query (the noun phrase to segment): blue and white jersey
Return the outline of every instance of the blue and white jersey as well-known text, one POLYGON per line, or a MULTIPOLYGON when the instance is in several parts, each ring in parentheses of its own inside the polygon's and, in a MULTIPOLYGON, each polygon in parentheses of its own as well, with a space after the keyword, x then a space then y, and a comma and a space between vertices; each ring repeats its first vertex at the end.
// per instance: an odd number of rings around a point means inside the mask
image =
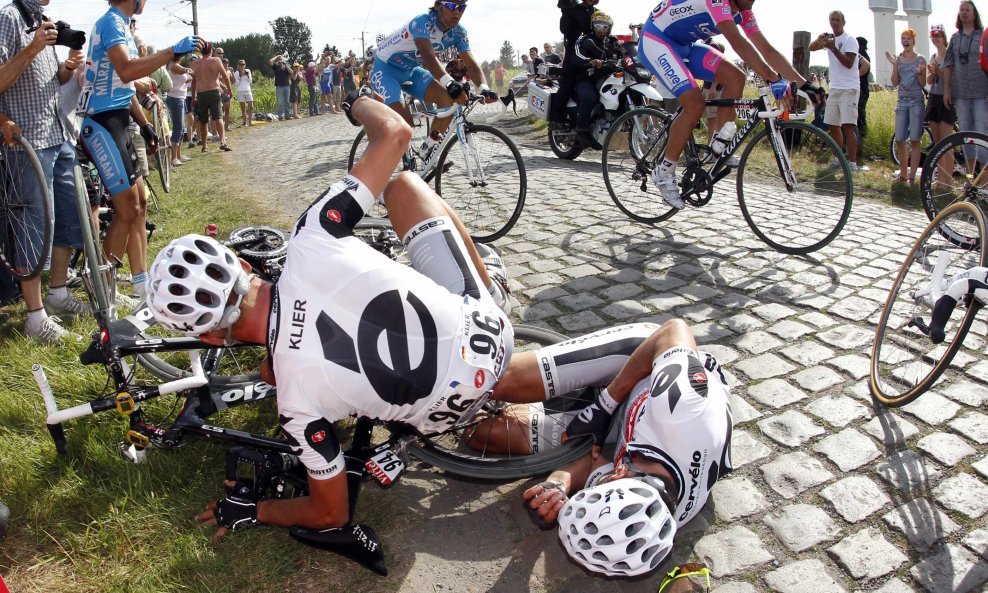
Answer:
POLYGON ((376 58, 404 70, 411 70, 421 64, 421 58, 415 43, 416 38, 430 39, 433 49, 437 54, 448 48, 455 48, 458 53, 470 51, 466 29, 459 24, 444 33, 437 20, 439 16, 434 10, 413 19, 408 23, 386 37, 377 47, 376 58))
POLYGON ((759 31, 757 23, 751 10, 743 10, 733 15, 728 0, 663 0, 652 12, 646 22, 643 31, 645 35, 658 35, 673 42, 688 44, 708 39, 721 33, 717 25, 725 21, 732 20, 748 35, 759 31))
POLYGON ((125 44, 132 60, 139 57, 136 45, 129 29, 130 19, 113 6, 94 25, 90 38, 90 44, 86 62, 85 81, 79 100, 77 112, 87 115, 113 110, 129 108, 135 92, 134 82, 123 83, 114 69, 107 52, 114 46, 125 44))

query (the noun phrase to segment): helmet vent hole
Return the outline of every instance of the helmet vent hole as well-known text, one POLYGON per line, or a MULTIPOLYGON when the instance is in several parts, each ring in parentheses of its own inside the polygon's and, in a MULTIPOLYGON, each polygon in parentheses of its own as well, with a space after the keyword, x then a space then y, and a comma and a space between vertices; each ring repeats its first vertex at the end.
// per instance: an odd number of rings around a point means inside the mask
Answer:
POLYGON ((573 500, 576 501, 580 501, 584 498, 586 497, 586 493, 582 491, 575 496, 573 500))
POLYGON ((645 549, 641 556, 643 561, 648 561, 651 557, 657 553, 660 548, 660 544, 655 544, 645 549))
POLYGON ((198 290, 195 295, 195 299, 198 304, 208 306, 215 306, 219 305, 215 296, 211 293, 203 290, 198 290))
POLYGON ((582 550, 588 551, 593 547, 589 541, 585 538, 581 538, 577 543, 578 547, 582 550))
POLYGON ((205 273, 212 279, 222 283, 230 282, 230 276, 228 271, 219 266, 212 264, 206 266, 205 273))
POLYGON ((664 506, 662 502, 657 500, 650 504, 646 511, 646 515, 651 518, 659 514, 664 506))
POLYGON ((575 514, 576 518, 581 519, 586 515, 586 509, 581 507, 576 510, 575 514))
POLYGON ((643 507, 643 505, 639 503, 635 503, 622 508, 619 514, 619 518, 623 520, 628 518, 641 511, 643 507))
POLYGON ((192 308, 185 304, 177 303, 172 302, 167 304, 167 309, 171 312, 177 315, 186 315, 192 312, 192 308))
POLYGON ((187 263, 194 265, 198 265, 202 263, 201 258, 195 253, 186 249, 182 254, 182 259, 187 263))
POLYGON ((214 256, 219 254, 211 242, 200 239, 195 241, 196 247, 201 251, 205 253, 214 256))
POLYGON ((172 265, 168 267, 168 269, 170 275, 176 278, 183 279, 187 278, 189 276, 189 272, 187 268, 183 266, 179 265, 172 265))
POLYGON ((598 560, 603 562, 607 562, 610 560, 609 559, 606 554, 600 551, 595 551, 592 556, 593 559, 598 560))
POLYGON ((621 570, 628 571, 632 570, 631 569, 630 565, 626 562, 622 561, 615 564, 614 568, 621 570))
POLYGON ((625 534, 627 537, 631 537, 639 533, 645 527, 646 523, 638 521, 627 526, 625 530, 625 534))
POLYGON ((673 528, 673 524, 671 519, 668 519, 663 525, 659 533, 659 537, 662 539, 666 539, 671 532, 673 528))
POLYGON ((599 531, 599 529, 595 523, 589 521, 584 528, 587 534, 596 535, 599 531))
POLYGON ((587 499, 587 503, 589 504, 593 504, 599 501, 602 497, 601 495, 597 493, 592 493, 594 494, 589 495, 587 499))
POLYGON ((614 541, 612 537, 608 535, 604 535, 596 540, 596 545, 601 546, 606 546, 613 545, 614 541))
POLYGON ((647 489, 635 487, 630 488, 630 492, 647 499, 653 497, 654 493, 647 489))
POLYGON ((203 326, 210 325, 213 321, 214 316, 210 313, 204 313, 196 320, 195 324, 199 326, 203 326))
POLYGON ((629 543, 626 549, 626 553, 629 555, 633 554, 639 550, 645 545, 646 541, 644 538, 638 538, 629 543))
POLYGON ((568 517, 572 514, 574 510, 572 506, 568 506, 563 512, 563 516, 568 517))
POLYGON ((570 525, 569 528, 570 534, 574 536, 578 535, 578 531, 574 525, 570 525))
POLYGON ((190 292, 186 287, 180 284, 172 283, 167 286, 168 293, 174 296, 187 296, 190 292))

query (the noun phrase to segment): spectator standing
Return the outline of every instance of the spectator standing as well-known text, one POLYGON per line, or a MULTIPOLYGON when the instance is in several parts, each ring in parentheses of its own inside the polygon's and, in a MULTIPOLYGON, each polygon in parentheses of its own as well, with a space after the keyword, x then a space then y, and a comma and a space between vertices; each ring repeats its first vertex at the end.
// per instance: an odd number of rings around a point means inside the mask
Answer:
MULTIPOLYGON (((162 100, 167 96, 167 92, 171 90, 172 84, 168 69, 168 64, 151 73, 150 77, 155 84, 158 95, 162 100)), ((150 45, 144 45, 138 47, 141 58, 156 53, 155 48, 150 45)))
POLYGON ((920 141, 923 131, 923 122, 926 109, 924 102, 924 88, 926 84, 926 58, 914 51, 916 33, 912 29, 905 29, 899 38, 904 51, 896 57, 886 51, 885 57, 892 65, 891 83, 898 88, 898 100, 895 112, 895 137, 900 165, 900 173, 896 181, 913 184, 920 157, 920 141), (907 138, 912 151, 907 153, 907 138), (909 169, 908 178, 906 174, 907 165, 909 169))
MULTIPOLYGON (((222 93, 221 98, 223 113, 223 123, 225 131, 230 131, 231 127, 231 105, 233 97, 232 93, 222 93)), ((225 50, 222 48, 214 48, 214 56, 220 59, 223 65, 227 81, 227 88, 232 86, 231 82, 233 77, 233 69, 231 68, 229 59, 225 57, 225 50)))
POLYGON ((345 61, 342 76, 342 90, 343 94, 348 95, 356 91, 355 75, 355 71, 357 67, 356 58, 352 51, 351 51, 345 61))
POLYGON ((485 80, 489 81, 493 80, 492 76, 492 72, 490 63, 486 61, 482 63, 481 67, 485 80))
POLYGON ((543 47, 544 51, 543 56, 545 63, 555 65, 562 65, 562 58, 557 54, 555 52, 551 44, 546 42, 543 47))
POLYGON ((505 70, 503 63, 504 62, 498 61, 494 69, 494 76, 495 86, 499 95, 503 93, 505 70))
POLYGON ((247 68, 245 60, 239 60, 237 69, 234 73, 234 80, 236 84, 237 99, 239 103, 244 126, 253 126, 254 99, 252 93, 252 75, 251 70, 247 68))
POLYGON ((522 54, 521 58, 522 65, 531 79, 535 72, 531 61, 528 54, 522 54))
POLYGON ((290 114, 290 97, 291 69, 287 63, 282 53, 270 58, 269 63, 272 67, 274 71, 276 98, 276 115, 281 119, 287 119, 290 114))
MULTIPOLYGON (((983 28, 979 13, 974 3, 969 0, 962 0, 959 6, 955 32, 950 39, 942 65, 943 97, 944 105, 955 109, 959 130, 985 133, 988 129, 988 107, 985 100, 988 95, 988 77, 981 68, 979 58, 983 28)), ((964 151, 967 161, 988 162, 988 155, 983 148, 964 147, 964 151)), ((970 166, 968 172, 974 172, 970 166)))
POLYGON ((319 70, 318 69, 321 95, 321 106, 323 114, 335 113, 332 103, 332 88, 333 66, 329 56, 323 56, 319 70))
POLYGON ((318 115, 317 95, 316 86, 317 82, 316 73, 316 65, 315 61, 310 61, 305 72, 305 77, 308 94, 308 112, 310 116, 318 115))
POLYGON ((531 73, 533 76, 539 74, 539 67, 545 63, 539 54, 537 47, 531 47, 529 51, 529 56, 532 67, 532 71, 531 73))
POLYGON ((304 72, 302 68, 302 64, 296 62, 293 66, 293 69, 290 81, 290 96, 291 112, 290 117, 293 119, 300 119, 300 114, 301 90, 301 85, 304 80, 304 72))
POLYGON ((860 82, 858 74, 858 41, 844 30, 845 18, 841 11, 831 11, 829 18, 832 33, 823 33, 809 45, 810 51, 827 50, 829 63, 830 91, 823 122, 829 127, 830 135, 846 153, 852 172, 868 169, 857 165, 858 143, 856 131, 860 90, 860 82))
POLYGON ((168 73, 171 80, 171 88, 166 94, 165 103, 169 111, 172 123, 172 131, 169 149, 169 156, 174 166, 178 166, 191 159, 181 154, 185 115, 185 107, 192 70, 181 65, 181 56, 174 56, 168 68, 168 73))
MULTIPOLYGON (((927 68, 930 86, 928 106, 926 114, 926 120, 929 125, 933 141, 937 142, 953 132, 953 128, 956 121, 956 115, 953 107, 947 107, 944 103, 944 89, 941 68, 947 52, 947 41, 944 27, 940 25, 932 25, 930 32, 930 39, 936 51, 931 55, 927 68)), ((938 174, 941 180, 948 179, 952 173, 952 164, 949 159, 943 158, 939 164, 938 174)))
POLYGON ((202 51, 202 59, 195 61, 191 67, 194 74, 193 90, 200 137, 202 141, 201 153, 208 153, 208 132, 207 127, 209 122, 220 122, 217 125, 221 151, 228 151, 232 150, 227 144, 225 134, 225 127, 222 123, 222 94, 231 94, 230 83, 224 66, 220 59, 212 55, 212 44, 206 43, 202 51))
MULTIPOLYGON (((33 245, 40 247, 43 242, 52 242, 48 299, 42 302, 41 277, 20 282, 28 317, 23 328, 26 335, 42 343, 51 343, 63 340, 81 340, 80 336, 64 330, 58 317, 47 315, 46 306, 54 314, 75 316, 87 311, 88 307, 70 295, 66 287, 69 256, 73 247, 81 247, 82 239, 74 185, 75 147, 70 141, 70 135, 60 119, 59 86, 70 79, 85 61, 81 49, 72 49, 64 62, 60 63, 54 49, 57 33, 54 22, 42 22, 42 2, 38 0, 20 0, 21 6, 27 9, 23 15, 16 4, 9 4, 0 9, 0 111, 19 125, 21 134, 35 149, 44 173, 49 197, 54 202, 52 237, 38 235, 28 238, 33 245)), ((21 170, 16 179, 24 184, 17 191, 29 203, 30 213, 43 216, 43 194, 28 173, 29 164, 26 158, 17 158, 7 166, 21 170)), ((3 141, 9 141, 13 130, 9 121, 3 121, 3 141)), ((38 262, 21 262, 33 266, 38 262)), ((12 156, 21 154, 11 150, 12 156)))
POLYGON ((333 61, 333 67, 331 84, 332 92, 332 100, 333 108, 335 113, 342 113, 342 78, 343 62, 334 54, 332 59, 333 61))
POLYGON ((858 43, 859 65, 858 71, 859 77, 859 93, 857 126, 859 145, 867 133, 867 123, 866 110, 868 101, 870 97, 870 73, 871 59, 867 50, 868 42, 866 38, 862 37, 856 37, 858 43))

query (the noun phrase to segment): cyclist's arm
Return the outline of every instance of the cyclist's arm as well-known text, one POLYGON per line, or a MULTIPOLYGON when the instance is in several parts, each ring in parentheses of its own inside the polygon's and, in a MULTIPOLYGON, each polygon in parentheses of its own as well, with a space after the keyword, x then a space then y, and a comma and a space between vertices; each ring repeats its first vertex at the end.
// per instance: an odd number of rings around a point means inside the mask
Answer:
POLYGON ((128 83, 140 78, 148 76, 160 67, 168 64, 175 55, 172 49, 168 48, 142 58, 131 58, 127 44, 121 43, 108 48, 107 54, 115 72, 123 83, 128 83))
POLYGON ((290 499, 264 499, 258 503, 257 512, 258 521, 265 524, 288 527, 297 525, 317 529, 340 527, 349 523, 348 494, 346 472, 344 471, 328 479, 318 480, 308 477, 309 496, 290 499))
POLYGON ((754 31, 748 34, 748 38, 755 48, 764 58, 767 63, 789 81, 796 82, 799 87, 806 83, 806 79, 799 74, 792 65, 790 61, 775 48, 760 31, 754 31))
POLYGON ((351 109, 351 114, 364 128, 368 141, 368 146, 361 157, 354 165, 350 174, 358 179, 376 196, 381 194, 390 180, 392 174, 407 148, 411 139, 411 129, 398 113, 383 104, 368 97, 361 97, 354 102, 351 109))
POLYGON ((429 71, 437 81, 441 79, 447 74, 433 48, 430 38, 426 37, 415 38, 415 44, 419 54, 422 67, 429 71))
POLYGON ((755 47, 742 33, 735 23, 731 20, 726 20, 718 23, 718 27, 731 46, 752 70, 767 81, 775 81, 781 74, 766 62, 755 47))
POLYGON ((149 122, 145 112, 135 96, 131 98, 131 104, 129 110, 131 116, 139 126, 146 126, 149 122))

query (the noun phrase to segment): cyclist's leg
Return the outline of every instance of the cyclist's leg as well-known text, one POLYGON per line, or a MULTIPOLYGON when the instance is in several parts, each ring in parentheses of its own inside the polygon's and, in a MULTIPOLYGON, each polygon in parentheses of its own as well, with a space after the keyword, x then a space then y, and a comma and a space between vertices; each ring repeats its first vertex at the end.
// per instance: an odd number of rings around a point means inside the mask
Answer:
POLYGON ((402 99, 401 83, 408 79, 410 74, 389 65, 382 61, 376 60, 370 73, 368 83, 372 90, 381 97, 382 101, 402 116, 408 125, 413 125, 411 114, 409 109, 402 99))
MULTIPOLYGON (((445 89, 434 78, 426 69, 418 67, 413 70, 412 79, 413 85, 409 92, 414 97, 437 105, 440 109, 449 107, 453 104, 453 100, 445 89)), ((442 135, 447 131, 452 116, 444 118, 435 118, 431 124, 433 134, 442 135)))
POLYGON ((146 268, 147 244, 146 235, 147 189, 145 181, 150 175, 150 165, 146 145, 139 131, 131 131, 131 139, 137 159, 137 167, 138 179, 135 185, 137 202, 137 216, 132 223, 128 240, 127 253, 132 275, 132 282, 139 294, 143 290, 146 268))
MULTIPOLYGON (((712 77, 715 83, 723 87, 719 98, 726 99, 740 99, 744 91, 745 75, 741 69, 729 60, 725 60, 723 54, 716 49, 702 44, 694 44, 690 54, 690 70, 696 76, 704 80, 710 80, 706 77, 712 77)), ((716 127, 718 130, 728 122, 733 122, 736 118, 736 109, 732 106, 723 106, 716 109, 718 114, 716 127)))
POLYGON ((679 99, 683 112, 675 118, 670 126, 665 155, 665 162, 674 164, 679 158, 704 110, 704 98, 690 70, 682 59, 690 54, 692 47, 673 43, 646 27, 639 43, 639 50, 643 63, 657 77, 658 81, 679 99))

